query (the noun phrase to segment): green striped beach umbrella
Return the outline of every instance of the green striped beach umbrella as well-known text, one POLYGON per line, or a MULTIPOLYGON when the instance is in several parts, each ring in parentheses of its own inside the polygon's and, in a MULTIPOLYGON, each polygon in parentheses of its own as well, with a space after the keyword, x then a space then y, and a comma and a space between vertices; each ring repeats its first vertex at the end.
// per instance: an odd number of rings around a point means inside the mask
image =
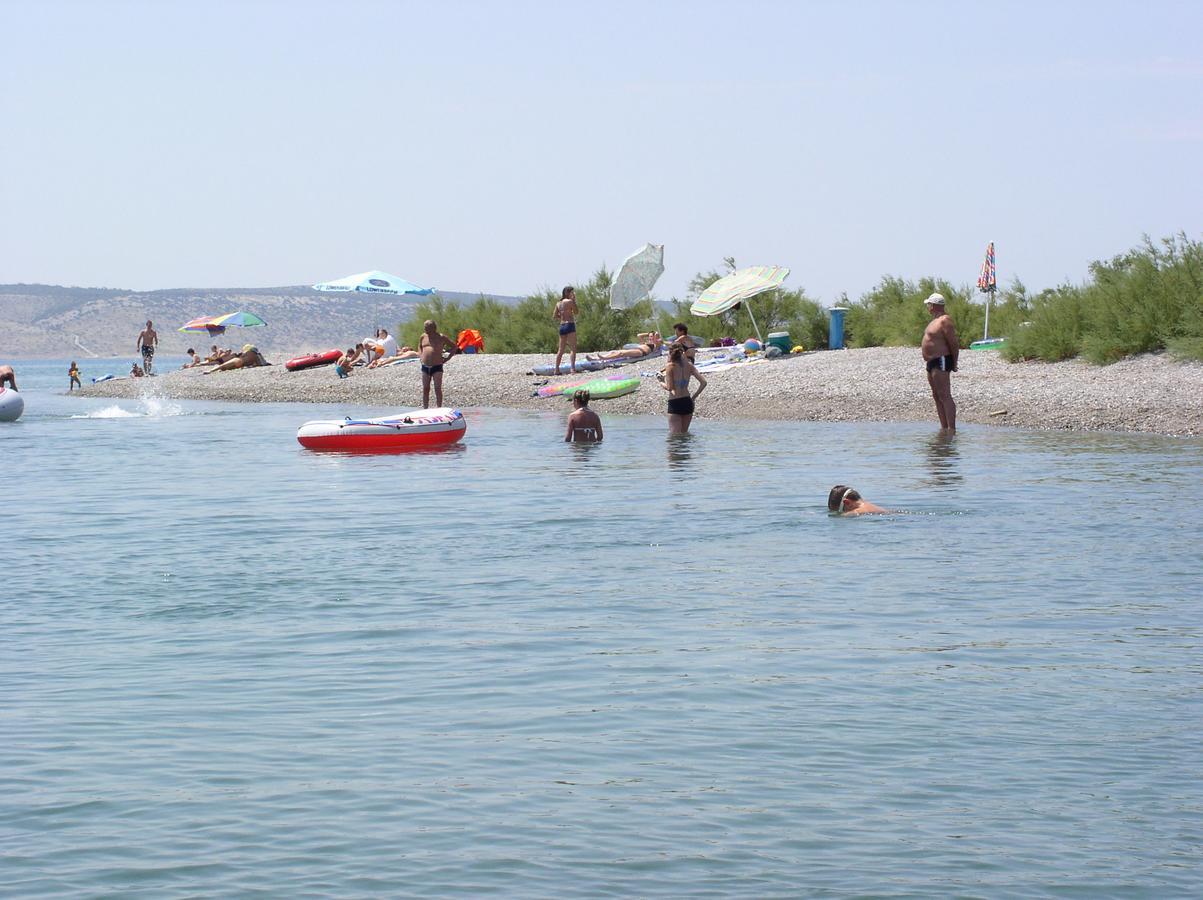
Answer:
MULTIPOLYGON (((721 314, 741 302, 766 291, 778 289, 790 272, 789 267, 769 266, 754 266, 739 270, 718 280, 707 287, 691 306, 690 313, 699 316, 711 316, 721 314)), ((761 334, 749 306, 749 314, 759 339, 761 334)))

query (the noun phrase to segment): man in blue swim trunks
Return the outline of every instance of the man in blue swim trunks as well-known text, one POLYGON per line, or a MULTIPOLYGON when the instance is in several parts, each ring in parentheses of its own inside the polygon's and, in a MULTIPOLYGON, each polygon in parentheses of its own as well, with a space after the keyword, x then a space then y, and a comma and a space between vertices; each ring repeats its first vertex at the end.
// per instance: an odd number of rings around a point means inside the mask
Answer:
POLYGON ((572 373, 576 373, 576 355, 577 341, 575 317, 578 311, 574 287, 567 286, 562 289, 562 296, 555 306, 553 313, 553 319, 559 323, 559 339, 558 350, 555 363, 555 374, 559 376, 561 362, 566 348, 570 348, 570 367, 572 373))
POLYGON ((956 432, 956 406, 951 393, 950 374, 958 369, 959 345, 954 325, 945 310, 945 299, 939 292, 931 294, 924 302, 931 319, 924 332, 921 343, 921 352, 925 365, 929 384, 936 408, 942 431, 956 432))

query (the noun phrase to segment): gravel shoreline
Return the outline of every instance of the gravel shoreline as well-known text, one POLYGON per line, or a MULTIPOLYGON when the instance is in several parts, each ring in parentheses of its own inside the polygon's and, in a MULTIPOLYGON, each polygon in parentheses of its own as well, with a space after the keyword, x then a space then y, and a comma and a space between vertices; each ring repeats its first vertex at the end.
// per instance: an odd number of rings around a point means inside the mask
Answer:
MULTIPOLYGON (((1203 363, 1177 362, 1165 354, 1141 355, 1102 368, 1081 361, 1005 363, 995 351, 963 351, 952 384, 960 424, 988 424, 1081 431, 1142 432, 1181 436, 1203 435, 1203 363)), ((698 403, 698 418, 832 421, 937 422, 917 347, 812 352, 715 373, 698 403)), ((357 369, 348 379, 338 380, 332 366, 290 373, 282 365, 204 375, 201 369, 177 370, 149 379, 119 379, 86 386, 79 396, 135 398, 148 394, 170 398, 246 402, 302 402, 413 408, 421 404, 420 373, 415 362, 375 370, 357 369)), ((549 361, 548 355, 485 354, 456 356, 446 364, 445 405, 459 407, 568 408, 566 400, 533 398, 535 387, 550 380, 528 374, 534 365, 549 361)), ((594 403, 601 414, 664 414, 666 395, 650 376, 635 394, 594 403)), ((605 371, 635 374, 658 372, 663 359, 605 371)))

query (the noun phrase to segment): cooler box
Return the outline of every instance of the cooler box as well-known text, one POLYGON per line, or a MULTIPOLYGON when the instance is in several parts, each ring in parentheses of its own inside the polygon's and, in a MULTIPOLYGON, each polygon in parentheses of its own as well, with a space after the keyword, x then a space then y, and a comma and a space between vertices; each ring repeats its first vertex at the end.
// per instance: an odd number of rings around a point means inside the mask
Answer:
POLYGON ((767 340, 767 345, 779 348, 783 354, 790 354, 793 346, 788 332, 769 333, 767 340))

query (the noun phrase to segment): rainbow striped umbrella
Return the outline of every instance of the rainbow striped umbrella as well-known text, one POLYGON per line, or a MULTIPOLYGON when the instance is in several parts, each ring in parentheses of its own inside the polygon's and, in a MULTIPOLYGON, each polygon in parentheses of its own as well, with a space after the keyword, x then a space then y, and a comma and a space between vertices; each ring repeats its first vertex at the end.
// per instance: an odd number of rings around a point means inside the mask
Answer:
POLYGON ((241 311, 222 315, 196 318, 190 321, 177 330, 181 332, 196 333, 207 333, 211 335, 222 334, 228 326, 253 327, 265 326, 266 322, 253 313, 241 311))
MULTIPOLYGON (((691 306, 690 313, 699 316, 711 316, 721 314, 743 301, 766 291, 779 288, 790 272, 789 267, 769 266, 755 266, 739 270, 718 280, 707 287, 691 306)), ((749 315, 759 337, 759 329, 749 307, 749 315)))

